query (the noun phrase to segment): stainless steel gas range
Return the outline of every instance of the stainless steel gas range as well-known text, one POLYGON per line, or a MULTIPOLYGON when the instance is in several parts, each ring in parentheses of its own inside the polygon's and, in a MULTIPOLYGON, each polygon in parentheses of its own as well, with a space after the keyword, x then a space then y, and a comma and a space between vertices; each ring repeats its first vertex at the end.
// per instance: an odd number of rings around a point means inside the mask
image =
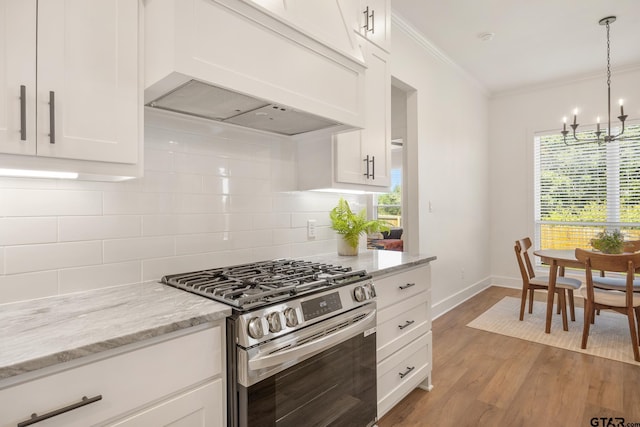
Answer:
POLYGON ((231 305, 234 313, 227 320, 228 424, 232 426, 371 426, 376 423, 376 314, 375 289, 370 275, 365 272, 328 264, 286 259, 280 259, 166 276, 161 279, 164 283, 231 305))

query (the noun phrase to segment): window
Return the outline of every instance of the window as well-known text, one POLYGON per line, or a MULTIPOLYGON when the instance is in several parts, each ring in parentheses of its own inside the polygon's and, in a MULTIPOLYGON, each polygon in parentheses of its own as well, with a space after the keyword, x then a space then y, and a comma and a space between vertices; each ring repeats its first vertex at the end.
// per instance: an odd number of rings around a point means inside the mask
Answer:
POLYGON ((402 173, 402 169, 391 169, 391 187, 392 191, 389 193, 380 194, 374 197, 374 209, 376 213, 376 218, 387 221, 391 227, 402 227, 402 192, 401 187, 402 173))
MULTIPOLYGON (((628 240, 640 240, 640 125, 628 126, 625 133, 634 139, 600 144, 564 145, 561 134, 537 135, 534 140, 535 152, 535 236, 537 247, 559 249, 572 249, 576 247, 590 248, 590 240, 599 232, 605 229, 619 228, 628 240)), ((584 132, 577 136, 581 138, 594 137, 593 132, 584 132)))

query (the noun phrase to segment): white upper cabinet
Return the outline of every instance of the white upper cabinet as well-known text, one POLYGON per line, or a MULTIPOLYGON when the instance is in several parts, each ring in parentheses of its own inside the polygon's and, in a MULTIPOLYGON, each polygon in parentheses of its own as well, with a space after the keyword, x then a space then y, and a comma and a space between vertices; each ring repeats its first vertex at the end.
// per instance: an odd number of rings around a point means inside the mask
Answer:
POLYGON ((374 45, 363 40, 363 50, 367 67, 365 78, 363 101, 365 114, 365 123, 363 129, 334 134, 332 138, 321 136, 297 141, 298 157, 298 188, 302 190, 331 188, 336 189, 388 192, 391 182, 390 176, 391 164, 391 134, 390 105, 391 91, 390 70, 388 54, 374 45))
POLYGON ((36 2, 21 0, 0 0, 0 31, 2 35, 0 39, 0 152, 31 155, 36 153, 35 119, 36 115, 36 69, 35 65, 36 57, 36 2))
POLYGON ((140 6, 139 1, 124 0, 0 0, 0 30, 6 37, 0 38, 0 153, 28 155, 51 159, 37 161, 4 156, 0 161, 3 166, 37 169, 64 169, 99 174, 137 175, 138 168, 130 167, 141 162, 142 97, 141 74, 140 6), (60 159, 86 160, 101 163, 94 168, 90 164, 64 163, 60 159), (109 170, 105 163, 129 164, 129 169, 109 170))
POLYGON ((390 51, 390 4, 391 0, 360 0, 360 25, 357 31, 371 42, 388 52, 390 51))
POLYGON ((334 136, 336 147, 336 181, 355 184, 363 184, 379 187, 390 187, 390 164, 391 160, 390 145, 391 134, 390 129, 390 69, 388 61, 388 55, 384 52, 372 45, 365 46, 367 69, 365 81, 365 129, 341 133, 334 136))

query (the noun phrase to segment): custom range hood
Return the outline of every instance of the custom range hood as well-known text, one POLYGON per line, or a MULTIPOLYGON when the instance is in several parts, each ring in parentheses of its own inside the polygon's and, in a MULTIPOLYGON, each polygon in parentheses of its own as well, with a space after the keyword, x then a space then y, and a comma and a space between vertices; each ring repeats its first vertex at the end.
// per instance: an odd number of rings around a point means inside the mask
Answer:
MULTIPOLYGON (((279 134, 299 137, 365 127, 365 64, 352 27, 346 24, 339 32, 332 26, 320 25, 315 16, 307 26, 325 33, 309 33, 259 5, 263 2, 239 0, 154 0, 145 4, 144 101, 147 109, 157 108, 279 134), (332 43, 326 43, 321 34, 329 34, 332 43)), ((345 24, 341 3, 323 1, 323 7, 332 13, 335 22, 345 24)))
POLYGON ((290 136, 340 126, 340 123, 278 104, 272 103, 195 80, 191 80, 146 104, 147 106, 237 125, 244 127, 290 136))

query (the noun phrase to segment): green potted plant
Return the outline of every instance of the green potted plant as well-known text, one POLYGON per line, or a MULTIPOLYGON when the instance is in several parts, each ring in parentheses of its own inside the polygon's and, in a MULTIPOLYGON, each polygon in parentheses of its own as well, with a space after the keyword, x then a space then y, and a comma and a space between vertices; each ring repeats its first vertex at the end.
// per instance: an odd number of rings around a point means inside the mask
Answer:
POLYGON ((358 254, 359 236, 363 234, 389 230, 389 226, 384 222, 380 220, 367 220, 366 213, 364 209, 358 213, 354 213, 351 209, 347 201, 340 197, 337 206, 330 211, 331 227, 334 230, 340 235, 338 241, 338 254, 354 256, 358 254))
POLYGON ((612 231, 605 230, 599 233, 595 238, 591 240, 591 244, 593 248, 607 254, 619 254, 623 252, 624 242, 624 235, 617 229, 612 231))

